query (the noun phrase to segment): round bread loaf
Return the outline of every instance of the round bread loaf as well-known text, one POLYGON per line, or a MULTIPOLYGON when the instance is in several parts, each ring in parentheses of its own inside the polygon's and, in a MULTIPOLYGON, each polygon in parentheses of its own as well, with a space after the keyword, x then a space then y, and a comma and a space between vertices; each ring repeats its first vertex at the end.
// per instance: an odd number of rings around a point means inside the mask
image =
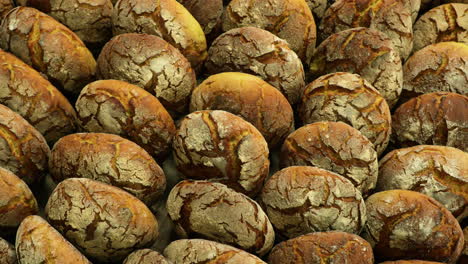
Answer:
POLYGON ((0 166, 11 171, 19 177, 29 185, 39 182, 46 173, 48 158, 50 155, 50 150, 43 136, 22 117, 5 106, 0 104, 0 166))
POLYGON ((468 216, 468 153, 454 148, 441 146, 420 145, 413 147, 395 150, 387 154, 379 163, 379 176, 377 186, 378 191, 397 189, 404 189, 420 192, 433 198, 445 206, 455 217, 462 218, 468 216))
POLYGON ((357 189, 366 197, 374 187, 377 181, 378 169, 378 163, 377 154, 372 143, 356 129, 342 122, 317 122, 299 128, 288 136, 282 145, 280 159, 280 167, 297 166, 313 166, 334 172, 350 180, 357 189))
POLYGON ((113 262, 122 261, 128 254, 137 249, 151 245, 158 236, 158 222, 146 205, 133 196, 119 188, 86 178, 70 178, 59 183, 50 196, 45 208, 45 213, 48 222, 89 257, 101 262, 113 262))
POLYGON ((434 7, 436 7, 442 4, 447 3, 462 3, 467 4, 468 2, 468 0, 421 0, 421 10, 424 11, 434 7))
POLYGON ((182 263, 188 263, 192 264, 203 263, 229 263, 236 264, 234 263, 251 264, 267 264, 257 257, 242 250, 227 245, 212 241, 201 239, 182 239, 174 241, 168 245, 164 251, 165 256, 175 264, 182 263))
POLYGON ((303 123, 306 124, 322 121, 341 121, 348 124, 357 129, 373 143, 379 156, 386 148, 389 141, 391 132, 391 117, 389 108, 387 103, 378 91, 368 82, 356 74, 339 72, 320 77, 307 86, 304 92, 299 110, 299 116, 303 123))
POLYGON ((77 126, 76 123, 76 113, 69 101, 48 81, 39 73, 16 57, 6 52, 0 50, 0 103, 8 107, 23 117, 41 133, 49 144, 53 144, 60 138, 75 131, 77 126))
POLYGON ((315 79, 328 73, 339 72, 347 72, 359 74, 376 88, 386 100, 390 107, 393 107, 396 103, 402 90, 403 80, 403 73, 401 61, 389 38, 384 34, 378 31, 361 27, 343 31, 332 35, 320 44, 316 50, 310 66, 310 71, 311 79, 315 79))
POLYGON ((368 242, 362 238, 353 234, 342 232, 330 231, 332 232, 321 232, 311 233, 288 240, 280 243, 275 246, 270 253, 268 263, 271 264, 294 264, 317 263, 335 263, 358 264, 373 264, 374 257, 372 252, 372 248, 368 242))
POLYGON ((0 263, 7 264, 16 264, 17 262, 16 254, 15 249, 12 245, 5 240, 0 237, 0 263))
POLYGON ((34 263, 49 263, 72 264, 91 264, 91 262, 84 256, 56 230, 43 219, 39 216, 33 215, 26 218, 21 224, 18 230, 16 238, 16 247, 18 262, 19 264, 34 263))
POLYGON ((203 30, 207 39, 208 40, 212 40, 218 35, 221 30, 222 15, 224 10, 223 4, 223 0, 202 0, 204 1, 196 0, 176 0, 179 2, 189 11, 198 22, 203 30))
POLYGON ((206 110, 192 113, 186 116, 181 122, 173 143, 173 151, 176 167, 186 178, 200 180, 207 179, 223 183, 237 191, 253 196, 260 191, 263 183, 269 172, 270 163, 268 158, 269 152, 266 141, 255 127, 240 117, 224 111, 214 110, 206 110))
POLYGON ((133 141, 142 147, 152 156, 158 158, 162 158, 167 154, 176 130, 173 120, 169 114, 159 101, 159 100, 143 89, 137 86, 122 81, 112 80, 96 81, 86 86, 82 91, 76 103, 76 108, 78 115, 80 125, 85 131, 92 132, 99 132, 116 134, 133 141))
POLYGON ((39 210, 37 202, 33 194, 26 183, 10 171, 0 167, 0 235, 3 236, 14 234, 23 219, 30 215, 37 214, 39 210))
POLYGON ((441 262, 426 261, 420 260, 399 260, 395 261, 388 261, 382 262, 379 264, 444 264, 441 262))
POLYGON ((184 6, 179 3, 175 0, 160 0, 156 1, 150 0, 120 0, 115 4, 112 19, 112 26, 114 35, 126 33, 144 33, 158 36, 162 38, 178 49, 188 60, 194 69, 198 69, 206 58, 207 54, 206 50, 207 46, 205 36, 203 30, 197 21, 184 6))
POLYGON ((25 62, 40 72, 46 75, 51 82, 59 88, 73 95, 77 95, 83 87, 94 79, 96 67, 96 62, 91 53, 77 35, 72 31, 51 17, 33 8, 27 7, 17 7, 6 15, 0 27, 0 48, 11 52, 25 62))
MULTIPOLYGON (((261 256, 265 255, 273 246, 275 235, 273 228, 267 216, 259 205, 253 200, 241 193, 235 191, 222 184, 213 182, 184 180, 176 185, 171 191, 167 200, 167 210, 170 217, 175 224, 175 230, 179 236, 183 238, 192 237, 204 238, 232 245, 236 247, 261 256)), ((164 254, 168 257, 168 252, 164 254)))
POLYGON ((444 5, 438 6, 423 15, 419 19, 414 25, 414 43, 413 52, 417 51, 429 45, 440 42, 454 41, 468 44, 468 4, 446 4, 444 5))
POLYGON ((83 133, 79 134, 74 134, 63 137, 53 147, 49 161, 49 170, 54 181, 59 182, 68 178, 79 177, 94 179, 121 188, 135 196, 148 205, 152 205, 164 192, 166 185, 166 180, 164 172, 148 153, 142 148, 136 144, 117 135, 98 133, 83 133))
POLYGON ((364 234, 365 239, 370 242, 374 250, 374 255, 378 261, 418 258, 422 260, 440 261, 445 263, 454 264, 462 252, 464 241, 463 234, 459 224, 453 216, 442 204, 427 196, 416 192, 404 190, 391 190, 374 194, 366 200, 367 213, 368 217, 364 234))
POLYGON ((422 95, 412 99, 401 105, 394 113, 392 117, 392 129, 394 132, 392 139, 398 146, 405 147, 422 144, 435 145, 441 145, 455 147, 468 152, 468 97, 460 94, 445 92, 437 92, 422 95))
POLYGON ((274 148, 283 142, 287 135, 294 130, 294 115, 291 106, 283 95, 276 89, 256 76, 235 72, 228 72, 210 76, 193 91, 191 99, 190 110, 191 112, 199 110, 224 110, 240 116, 253 125, 259 130, 271 148, 274 148))
POLYGON ((404 101, 422 94, 441 91, 451 92, 468 95, 468 44, 452 42, 441 42, 439 43, 430 45, 414 53, 408 60, 403 67, 404 77, 404 82, 403 89, 401 97, 404 101))
POLYGON ((113 7, 111 0, 16 0, 17 4, 23 6, 28 6, 33 7, 49 15, 70 29, 91 49, 98 49, 111 38, 112 34, 111 27, 111 19, 113 7))
MULTIPOLYGON (((9 11, 15 7, 15 6, 12 0, 0 0, 0 23, 2 22, 3 18, 9 11)), ((8 262, 7 264, 9 264, 8 262)))
POLYGON ((170 262, 164 258, 161 254, 156 251, 149 249, 141 249, 133 252, 129 255, 127 257, 123 262, 122 264, 170 264, 173 262, 170 262))
POLYGON ((411 8, 409 8, 410 3, 404 3, 410 0, 400 1, 402 0, 336 0, 326 11, 321 22, 318 33, 320 32, 319 39, 324 40, 332 34, 348 29, 358 27, 365 27, 378 30, 386 34, 390 39, 403 60, 409 57, 413 47, 412 15, 411 8))
POLYGON ((143 88, 157 97, 162 104, 170 111, 182 112, 186 111, 190 95, 196 84, 195 72, 193 71, 189 62, 177 49, 161 38, 152 35, 142 34, 129 33, 116 36, 103 47, 98 59, 98 77, 101 79, 115 79, 125 81, 143 88))
POLYGON ((364 226, 366 219, 366 208, 361 194, 350 181, 339 175, 319 168, 306 166, 292 166, 281 170, 268 179, 260 194, 260 202, 278 234, 288 238, 292 238, 312 232, 318 232, 335 230, 359 234, 364 226))
POLYGON ((270 0, 272 1, 256 0, 249 1, 241 0, 232 0, 226 8, 223 18, 223 30, 226 31, 236 28, 250 26, 261 28, 266 30, 285 40, 289 44, 291 49, 296 52, 299 57, 304 63, 308 64, 312 56, 315 47, 316 39, 316 25, 312 13, 304 0, 270 0))
POLYGON ((263 29, 252 27, 244 27, 230 30, 218 37, 213 43, 208 51, 208 57, 205 66, 209 74, 214 74, 222 72, 243 72, 256 75, 275 87, 284 94, 291 104, 297 103, 301 97, 305 83, 304 69, 301 61, 284 40, 263 29))

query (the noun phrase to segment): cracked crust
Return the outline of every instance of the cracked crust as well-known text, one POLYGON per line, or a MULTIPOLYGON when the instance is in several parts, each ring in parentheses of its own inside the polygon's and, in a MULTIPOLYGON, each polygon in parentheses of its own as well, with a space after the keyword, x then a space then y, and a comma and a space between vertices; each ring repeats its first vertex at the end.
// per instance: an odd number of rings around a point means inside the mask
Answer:
POLYGON ((311 233, 288 240, 277 245, 273 248, 269 256, 268 264, 295 264, 318 263, 326 263, 337 264, 341 263, 352 264, 373 264, 374 257, 372 252, 372 248, 369 243, 362 238, 356 235, 343 232, 330 231, 332 232, 321 232, 311 233))
POLYGON ((164 255, 175 264, 202 264, 204 263, 217 264, 267 264, 257 257, 242 250, 227 245, 212 241, 201 239, 182 239, 174 241, 168 245, 164 251, 164 255))
POLYGON ((350 180, 353 184, 365 197, 374 189, 377 181, 378 169, 378 163, 377 154, 372 143, 356 129, 344 123, 338 122, 317 122, 302 127, 290 134, 285 140, 281 149, 280 160, 280 167, 297 166, 315 166, 338 174, 350 180))
POLYGON ((16 0, 18 5, 33 7, 49 15, 70 29, 85 43, 91 48, 93 47, 97 48, 100 47, 110 39, 112 35, 111 26, 111 18, 113 7, 111 0, 16 0))
POLYGON ((210 76, 194 90, 191 97, 190 112, 207 109, 214 110, 224 110, 234 114, 238 115, 255 126, 264 137, 271 148, 274 148, 283 142, 287 135, 294 130, 294 117, 292 108, 285 97, 275 88, 257 77, 247 74, 235 72, 229 72, 210 76))
POLYGON ((44 137, 22 117, 5 106, 0 104, 0 166, 11 171, 19 177, 29 185, 39 182, 46 173, 48 158, 50 155, 50 150, 44 137))
POLYGON ((60 138, 75 131, 77 127, 76 120, 76 113, 72 106, 66 98, 48 81, 39 73, 16 57, 6 52, 0 50, 0 103, 8 107, 23 117, 41 133, 49 144, 53 144, 60 138))
POLYGON ((121 261, 134 250, 151 245, 158 236, 158 222, 146 205, 133 196, 119 188, 86 178, 70 178, 59 183, 49 198, 45 210, 47 221, 90 258, 103 262, 110 262, 121 261))
POLYGON ((33 8, 25 7, 17 7, 8 13, 1 25, 0 30, 0 47, 11 52, 36 70, 46 75, 55 86, 73 95, 77 95, 84 86, 95 78, 96 63, 91 53, 75 33, 51 17, 33 8))
POLYGON ((10 235, 15 233, 17 228, 23 219, 30 215, 37 214, 39 209, 37 202, 33 194, 27 185, 27 184, 14 174, 7 170, 0 167, 0 235, 10 235))
POLYGON ((207 47, 205 36, 203 30, 200 25, 192 15, 179 3, 175 0, 121 0, 116 3, 112 17, 113 31, 114 35, 126 33, 144 33, 159 36, 181 51, 181 52, 190 62, 193 68, 198 70, 201 66, 207 55, 206 51, 207 47))
POLYGON ((85 131, 92 132, 101 132, 105 133, 116 134, 133 141, 142 147, 151 155, 156 158, 164 158, 169 150, 176 129, 173 120, 169 114, 159 101, 159 100, 143 89, 137 86, 122 81, 114 80, 102 80, 96 81, 86 86, 82 91, 76 103, 76 108, 78 115, 80 125, 85 131))
POLYGON ((2 22, 3 18, 9 11, 15 7, 15 6, 12 0, 0 0, 0 23, 2 22))
POLYGON ((419 18, 419 19, 414 25, 414 42, 413 53, 429 45, 441 42, 453 41, 468 44, 468 4, 446 4, 437 7, 429 11, 419 18))
POLYGON ((366 201, 368 219, 363 237, 373 246, 375 256, 379 261, 386 260, 395 260, 404 258, 437 261, 454 264, 460 255, 464 242, 462 230, 456 219, 442 204, 427 196, 416 192, 404 190, 391 190, 377 193, 369 197, 366 201))
POLYGON ((73 264, 91 264, 91 262, 83 255, 55 229, 39 216, 34 215, 26 218, 21 224, 18 230, 16 238, 16 247, 18 263, 50 263, 73 264))
POLYGON ((209 39, 214 39, 218 35, 221 28, 222 15, 224 10, 223 4, 223 0, 176 0, 179 2, 189 11, 198 22, 202 28, 208 40, 209 39))
POLYGON ((411 56, 405 64, 403 68, 404 76, 404 83, 401 98, 405 100, 427 93, 443 91, 468 95, 468 44, 452 42, 443 42, 430 45, 418 51, 411 56))
POLYGON ((16 264, 17 262, 16 254, 14 246, 9 243, 5 240, 0 237, 0 263, 5 264, 16 264))
POLYGON ((382 95, 386 100, 391 108, 395 105, 400 95, 403 85, 403 73, 402 64, 397 51, 394 48, 389 38, 382 33, 378 31, 366 28, 354 28, 337 33, 332 35, 319 45, 314 54, 313 60, 310 66, 310 79, 314 80, 319 77, 328 73, 339 72, 347 72, 359 74, 363 78, 370 82, 382 95))
POLYGON ((406 147, 423 144, 432 145, 443 145, 458 148, 468 153, 468 97, 455 93, 439 92, 422 95, 412 99, 401 105, 394 113, 392 119, 392 129, 394 133, 391 140, 395 142, 398 146, 406 147))
POLYGON ((226 8, 223 17, 223 31, 227 31, 236 28, 249 26, 256 27, 269 31, 282 39, 286 40, 292 50, 296 52, 299 57, 305 64, 309 63, 315 47, 316 39, 316 25, 312 13, 304 0, 272 0, 268 1, 260 0, 253 0, 249 1, 241 0, 232 0, 226 8))
POLYGON ((175 111, 181 113, 185 112, 187 108, 191 92, 196 87, 196 80, 195 73, 189 62, 177 49, 161 38, 151 35, 143 34, 127 33, 116 36, 105 45, 100 54, 98 60, 98 79, 113 79, 125 81, 143 88, 157 97, 162 104, 170 111, 175 111))
POLYGON ((399 0, 338 0, 327 9, 319 27, 320 39, 324 40, 332 34, 348 29, 358 27, 365 27, 381 31, 389 37, 402 59, 405 60, 411 53, 413 45, 412 13, 409 8, 410 3, 403 3, 408 0, 403 1, 399 0))
POLYGON ((350 181, 339 175, 319 168, 307 166, 292 166, 281 170, 273 175, 265 184, 260 195, 260 203, 267 214, 277 233, 288 238, 292 238, 312 232, 318 232, 335 230, 358 234, 364 226, 366 219, 366 208, 361 194, 350 181))
POLYGON ((244 195, 233 190, 222 184, 205 181, 198 181, 184 180, 176 185, 171 191, 167 200, 167 210, 170 217, 176 226, 175 230, 182 238, 193 237, 198 237, 212 240, 231 245, 236 247, 261 256, 265 255, 273 247, 275 234, 272 226, 267 216, 262 209, 255 201, 244 195))
POLYGON ((378 191, 397 189, 402 189, 420 192, 433 198, 445 206, 453 215, 461 220, 468 215, 468 153, 454 148, 441 146, 420 145, 413 147, 395 150, 389 153, 380 161, 379 176, 377 186, 378 191))
POLYGON ((208 74, 214 74, 222 72, 243 72, 252 74, 258 76, 276 88, 283 93, 291 104, 295 104, 299 101, 305 85, 305 77, 302 63, 293 50, 291 50, 286 42, 267 31, 259 28, 249 27, 243 27, 230 30, 218 37, 213 43, 208 51, 208 58, 205 64, 208 74))
POLYGON ((65 179, 74 177, 81 178, 88 178, 100 181, 123 189, 141 200, 148 205, 152 205, 164 192, 166 185, 166 180, 164 172, 149 154, 142 148, 136 144, 117 135, 98 133, 81 133, 66 136, 62 138, 54 145, 49 162, 49 170, 54 181, 59 182, 65 179))
POLYGON ((156 251, 149 249, 141 249, 133 252, 129 255, 127 257, 123 262, 122 264, 170 264, 173 263, 169 261, 164 258, 161 254, 156 251))
POLYGON ((174 158, 177 168, 186 178, 198 180, 210 180, 223 183, 237 191, 253 196, 260 191, 265 178, 268 176, 270 163, 268 158, 269 152, 267 143, 259 131, 251 124, 236 115, 220 110, 206 110, 195 112, 188 115, 182 120, 174 140, 173 149, 174 158))
POLYGON ((391 117, 389 108, 386 101, 374 87, 368 82, 356 74, 338 72, 320 77, 306 87, 299 110, 299 116, 304 124, 314 123, 320 121, 340 121, 348 124, 357 129, 373 143, 378 155, 382 154, 389 142, 391 131, 391 117))

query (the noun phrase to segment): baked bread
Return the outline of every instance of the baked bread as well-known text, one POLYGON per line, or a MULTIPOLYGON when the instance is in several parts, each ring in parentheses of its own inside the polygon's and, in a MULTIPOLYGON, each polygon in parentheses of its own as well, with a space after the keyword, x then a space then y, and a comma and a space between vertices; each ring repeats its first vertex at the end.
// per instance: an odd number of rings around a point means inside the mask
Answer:
POLYGON ((123 262, 122 264, 170 264, 173 263, 169 261, 164 258, 161 254, 156 251, 149 249, 141 249, 133 252, 129 255, 127 257, 123 262))
POLYGON ((0 237, 0 263, 7 264, 16 264, 17 262, 16 254, 14 246, 9 243, 5 240, 0 237))

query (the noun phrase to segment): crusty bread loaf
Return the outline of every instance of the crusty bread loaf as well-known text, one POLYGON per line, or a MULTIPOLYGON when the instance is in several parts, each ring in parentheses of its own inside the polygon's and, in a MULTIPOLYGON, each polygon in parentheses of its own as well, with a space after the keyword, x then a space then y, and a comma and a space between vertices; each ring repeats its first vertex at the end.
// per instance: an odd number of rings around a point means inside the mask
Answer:
POLYGON ((127 257, 123 262, 122 264, 170 264, 173 263, 169 261, 164 258, 161 254, 156 251, 149 249, 141 249, 133 252, 129 255, 127 257))
POLYGON ((9 243, 5 240, 0 237, 0 263, 7 264, 16 264, 17 262, 16 254, 14 246, 9 243))

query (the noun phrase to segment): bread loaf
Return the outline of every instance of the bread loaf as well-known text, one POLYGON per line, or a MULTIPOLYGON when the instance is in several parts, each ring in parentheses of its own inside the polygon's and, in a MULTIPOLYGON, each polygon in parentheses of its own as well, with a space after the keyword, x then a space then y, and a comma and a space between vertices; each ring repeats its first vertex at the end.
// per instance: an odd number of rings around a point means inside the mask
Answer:
POLYGON ((133 252, 129 255, 127 257, 122 264, 169 264, 173 263, 167 260, 159 253, 150 249, 141 249, 133 252))
POLYGON ((0 263, 7 264, 16 264, 17 262, 16 254, 15 249, 12 245, 5 240, 1 238, 0 239, 0 263))
POLYGON ((3 19, 3 18, 10 10, 14 8, 15 5, 14 4, 12 0, 0 0, 0 24, 3 19))
POLYGON ((222 15, 224 10, 223 5, 223 0, 206 0, 202 1, 196 0, 176 0, 179 2, 189 11, 198 22, 203 30, 208 41, 212 40, 217 37, 221 30, 221 23, 222 15))

